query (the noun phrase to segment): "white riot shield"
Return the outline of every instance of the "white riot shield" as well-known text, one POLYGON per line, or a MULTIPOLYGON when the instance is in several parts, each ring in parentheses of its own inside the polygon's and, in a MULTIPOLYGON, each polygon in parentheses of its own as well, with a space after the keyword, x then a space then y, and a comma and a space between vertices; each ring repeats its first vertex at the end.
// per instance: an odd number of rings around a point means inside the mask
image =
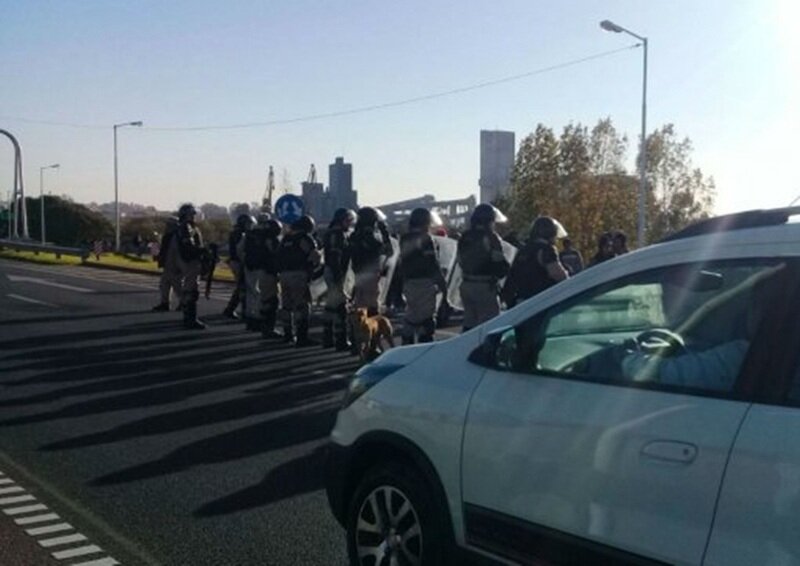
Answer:
MULTIPOLYGON (((431 236, 438 249, 438 256, 439 264, 446 282, 449 282, 456 264, 457 246, 457 240, 448 237, 438 236, 431 236)), ((436 305, 438 310, 444 295, 438 293, 436 305)))
POLYGON ((382 275, 379 281, 379 291, 378 300, 379 308, 383 308, 386 304, 386 300, 390 285, 395 272, 400 254, 399 242, 397 238, 392 237, 390 238, 393 251, 392 255, 389 257, 382 256, 381 263, 383 266, 382 272, 386 275, 382 275))
MULTIPOLYGON (((463 303, 460 294, 460 286, 463 279, 463 274, 460 265, 456 262, 450 279, 448 282, 448 301, 452 307, 459 310, 463 310, 463 303)), ((501 240, 504 256, 510 265, 513 261, 518 251, 516 247, 506 241, 501 240)), ((500 289, 504 285, 505 279, 502 279, 498 285, 500 289)))

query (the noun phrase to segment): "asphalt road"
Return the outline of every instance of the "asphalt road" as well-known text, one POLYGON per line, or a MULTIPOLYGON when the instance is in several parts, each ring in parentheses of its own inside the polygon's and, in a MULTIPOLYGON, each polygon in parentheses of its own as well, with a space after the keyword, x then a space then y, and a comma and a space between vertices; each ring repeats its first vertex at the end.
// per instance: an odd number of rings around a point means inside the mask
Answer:
MULTIPOLYGON (((329 433, 347 376, 358 366, 354 358, 317 347, 300 350, 269 342, 220 317, 227 289, 210 301, 201 300, 200 312, 211 325, 207 331, 183 331, 180 313, 150 313, 157 300, 155 277, 73 267, 55 267, 0 261, 0 469, 105 553, 98 564, 231 565, 345 565, 344 536, 327 507, 320 447, 329 433)), ((0 564, 13 564, 17 552, 32 552, 28 547, 2 545, 0 564)), ((10 516, 0 513, 0 534, 18 529, 10 516)), ((60 543, 57 550, 72 549, 87 542, 60 543)), ((69 566, 84 562, 63 560, 69 566)), ((45 560, 54 549, 41 553, 45 560)))

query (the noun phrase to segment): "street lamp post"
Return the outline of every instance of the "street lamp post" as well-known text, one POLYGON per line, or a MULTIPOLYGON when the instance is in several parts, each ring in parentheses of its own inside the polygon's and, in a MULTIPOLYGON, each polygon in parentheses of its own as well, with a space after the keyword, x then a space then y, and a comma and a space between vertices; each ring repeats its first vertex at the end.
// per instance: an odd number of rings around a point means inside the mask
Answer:
POLYGON ((646 201, 646 168, 647 164, 646 115, 647 87, 648 47, 648 39, 608 20, 600 22, 600 27, 607 31, 617 33, 625 33, 641 41, 643 48, 643 76, 641 122, 641 131, 639 169, 638 217, 637 228, 637 242, 639 247, 643 247, 645 243, 646 201))
POLYGON ((52 164, 52 165, 40 167, 40 209, 41 215, 40 219, 41 231, 41 241, 42 245, 46 245, 45 213, 44 196, 44 189, 43 174, 45 169, 55 169, 60 167, 60 164, 52 164))
POLYGON ((119 204, 118 181, 118 165, 117 142, 117 129, 126 126, 134 126, 141 127, 144 123, 141 121, 135 121, 113 125, 113 132, 114 166, 114 181, 115 203, 115 251, 119 252, 121 247, 120 244, 120 215, 119 204))

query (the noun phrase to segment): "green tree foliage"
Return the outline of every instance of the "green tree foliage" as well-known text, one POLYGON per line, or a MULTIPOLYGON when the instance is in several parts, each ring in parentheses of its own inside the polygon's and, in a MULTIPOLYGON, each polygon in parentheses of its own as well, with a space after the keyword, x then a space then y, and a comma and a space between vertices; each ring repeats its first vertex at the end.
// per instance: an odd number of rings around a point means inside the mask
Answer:
MULTIPOLYGON (((93 211, 82 205, 57 196, 45 196, 45 224, 47 241, 64 246, 76 246, 100 239, 112 239, 114 235, 113 225, 99 213, 93 211)), ((33 238, 38 239, 41 232, 41 204, 39 198, 26 198, 26 204, 30 233, 33 238)))
MULTIPOLYGON (((636 233, 638 177, 635 171, 627 171, 625 165, 629 141, 617 131, 610 118, 599 121, 591 130, 580 124, 568 124, 558 138, 551 128, 539 124, 533 132, 522 140, 517 156, 508 196, 498 201, 498 205, 510 215, 511 229, 525 239, 532 220, 539 215, 551 215, 563 223, 576 245, 588 257, 594 253, 598 236, 605 231, 621 230, 632 236, 636 233)), ((713 182, 691 165, 691 144, 687 138, 679 142, 672 126, 668 125, 653 133, 649 138, 648 178, 651 191, 648 197, 649 242, 707 215, 713 203, 713 182)))

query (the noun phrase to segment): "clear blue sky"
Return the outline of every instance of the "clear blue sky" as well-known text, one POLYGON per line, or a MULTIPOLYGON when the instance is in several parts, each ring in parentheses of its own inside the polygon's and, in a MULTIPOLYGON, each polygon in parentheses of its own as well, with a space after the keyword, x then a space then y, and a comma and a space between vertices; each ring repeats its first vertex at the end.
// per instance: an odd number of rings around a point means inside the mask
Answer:
MULTIPOLYGON (((15 132, 23 145, 27 189, 38 193, 38 167, 59 161, 62 170, 47 173, 47 189, 84 201, 109 201, 113 199, 111 123, 141 119, 150 127, 240 123, 315 114, 407 98, 523 72, 633 43, 630 38, 601 31, 597 22, 607 18, 651 38, 649 121, 652 128, 670 121, 695 143, 695 163, 717 179, 719 212, 785 204, 800 193, 796 138, 800 125, 800 4, 797 0, 505 1, 467 2, 423 0, 396 2, 285 0, 280 1, 0 0, 2 27, 0 34, 0 127, 15 132), (9 117, 108 125, 98 130, 29 124, 9 117)), ((451 199, 477 192, 479 129, 515 130, 518 141, 540 121, 559 130, 571 120, 590 124, 607 115, 635 142, 640 124, 641 50, 633 50, 555 72, 476 91, 402 107, 305 123, 243 130, 171 132, 129 128, 120 131, 120 188, 122 200, 173 208, 183 201, 227 203, 261 198, 267 165, 275 165, 279 184, 285 167, 296 190, 313 162, 327 183, 327 166, 338 154, 354 164, 354 182, 363 204, 375 204, 427 193, 451 199)), ((12 187, 11 150, 0 148, 0 190, 12 187)))

